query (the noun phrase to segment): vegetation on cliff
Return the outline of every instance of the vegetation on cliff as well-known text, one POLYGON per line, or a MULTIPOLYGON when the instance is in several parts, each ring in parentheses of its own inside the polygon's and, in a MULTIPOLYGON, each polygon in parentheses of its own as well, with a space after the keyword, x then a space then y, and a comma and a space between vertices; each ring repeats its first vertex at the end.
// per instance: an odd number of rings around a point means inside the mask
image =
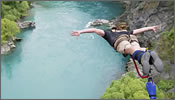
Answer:
POLYGON ((21 32, 20 31, 18 27, 15 22, 7 19, 8 18, 4 18, 2 19, 1 20, 1 43, 4 43, 7 39, 8 41, 11 37, 15 37, 17 33, 21 32))
POLYGON ((170 60, 172 64, 173 62, 174 64, 174 28, 171 29, 171 30, 164 32, 163 32, 162 36, 161 36, 159 41, 157 42, 158 44, 157 43, 158 47, 157 50, 161 58, 161 59, 166 60, 170 60))
MULTIPOLYGON (((136 78, 135 73, 133 72, 129 72, 124 76, 122 77, 118 80, 114 80, 111 85, 107 88, 103 96, 101 96, 101 99, 149 99, 149 96, 146 89, 146 85, 147 79, 136 78)), ((167 90, 174 87, 174 81, 165 81, 161 80, 157 85, 156 92, 157 90, 157 99, 163 99, 170 98, 174 98, 174 95, 171 93, 167 93, 167 90)))
POLYGON ((20 32, 20 31, 16 23, 16 21, 25 16, 27 16, 27 11, 29 8, 29 6, 30 2, 26 1, 2 1, 1 4, 1 44, 5 43, 7 41, 12 38, 13 35, 13 38, 16 34, 20 32))

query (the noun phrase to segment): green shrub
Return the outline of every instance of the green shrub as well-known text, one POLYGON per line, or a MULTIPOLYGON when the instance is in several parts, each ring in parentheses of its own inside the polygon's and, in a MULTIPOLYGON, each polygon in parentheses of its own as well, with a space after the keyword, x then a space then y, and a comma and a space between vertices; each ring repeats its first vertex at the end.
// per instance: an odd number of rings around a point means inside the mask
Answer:
POLYGON ((16 36, 16 34, 20 32, 20 31, 17 25, 14 21, 11 21, 5 18, 4 18, 2 19, 1 20, 1 40, 2 44, 7 40, 8 40, 12 37, 16 36))
POLYGON ((171 69, 171 66, 169 64, 165 64, 164 67, 164 71, 168 73, 171 69))
MULTIPOLYGON (((149 99, 149 96, 146 89, 146 85, 147 79, 136 78, 135 73, 131 72, 129 72, 129 73, 122 77, 118 80, 114 80, 110 86, 108 87, 103 95, 102 97, 101 95, 101 99, 149 99)), ((165 99, 167 97, 165 93, 161 90, 163 88, 158 88, 158 85, 156 89, 157 91, 157 99, 165 99)), ((161 83, 159 87, 162 85, 161 83)), ((169 87, 172 87, 172 83, 171 86, 169 87)), ((162 86, 164 87, 166 86, 162 86)))
POLYGON ((10 19, 12 16, 16 16, 14 17, 13 18, 14 21, 19 19, 20 18, 24 16, 27 16, 27 10, 29 9, 29 5, 28 1, 2 1, 1 3, 2 9, 1 7, 2 13, 1 11, 2 18, 6 18, 7 16, 11 16, 10 19))
POLYGON ((13 15, 9 15, 11 14, 7 15, 6 14, 5 18, 10 20, 13 21, 16 19, 18 19, 13 15))
POLYGON ((174 80, 160 80, 157 85, 158 85, 159 89, 160 89, 166 92, 170 89, 172 89, 174 86, 174 80))
POLYGON ((1 44, 5 43, 4 42, 9 40, 12 36, 15 37, 18 32, 19 34, 19 28, 17 26, 15 21, 17 21, 19 19, 24 16, 27 16, 27 11, 29 8, 29 2, 27 1, 2 1, 1 4, 1 44))
POLYGON ((169 31, 167 31, 163 33, 159 41, 159 45, 158 50, 157 49, 159 56, 160 54, 161 59, 165 60, 168 59, 166 60, 170 59, 171 62, 174 62, 174 28, 173 28, 169 31))

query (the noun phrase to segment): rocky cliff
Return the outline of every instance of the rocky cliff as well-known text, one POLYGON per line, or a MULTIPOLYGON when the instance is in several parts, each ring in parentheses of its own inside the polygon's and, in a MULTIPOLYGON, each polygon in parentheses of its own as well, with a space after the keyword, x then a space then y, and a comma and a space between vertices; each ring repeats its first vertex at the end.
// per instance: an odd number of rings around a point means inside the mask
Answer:
POLYGON ((161 27, 161 28, 158 32, 154 33, 152 31, 148 32, 143 32, 145 33, 138 36, 141 46, 148 47, 150 47, 152 43, 153 42, 158 40, 160 36, 162 31, 169 30, 174 24, 174 2, 172 1, 131 1, 126 1, 128 2, 123 2, 125 6, 125 12, 119 17, 118 17, 114 20, 113 21, 114 24, 121 21, 125 21, 128 22, 130 30, 131 30, 148 26, 156 25, 160 25, 161 27))
MULTIPOLYGON (((153 43, 158 42, 160 38, 162 33, 167 30, 170 30, 174 25, 174 2, 172 1, 133 1, 135 2, 128 1, 124 1, 126 2, 122 2, 125 6, 125 12, 120 16, 113 20, 112 19, 112 23, 116 24, 119 22, 128 22, 130 30, 131 30, 143 27, 155 25, 160 25, 161 27, 162 28, 155 33, 151 31, 145 32, 143 34, 139 34, 138 37, 141 47, 146 47, 150 48, 153 47, 153 43)), ((165 79, 174 78, 174 75, 172 71, 166 72, 164 72, 160 74, 155 71, 153 66, 153 74, 156 79, 165 79)), ((132 71, 136 72, 134 65, 134 64, 130 58, 130 61, 128 62, 127 67, 128 71, 132 71)), ((170 69, 174 69, 174 61, 173 63, 170 69)), ((141 72, 141 67, 139 64, 139 68, 141 72)), ((159 45, 155 45, 154 50, 156 51, 155 47, 159 45)), ((165 63, 167 62, 163 61, 165 65, 165 63)))
MULTIPOLYGON (((90 23, 88 23, 88 26, 97 27, 101 25, 112 27, 121 22, 127 22, 129 26, 129 29, 132 30, 144 27, 156 25, 160 25, 161 27, 156 33, 149 31, 145 32, 142 34, 137 35, 141 47, 147 47, 150 49, 157 51, 157 49, 160 45, 161 44, 157 42, 162 42, 160 38, 162 37, 163 32, 164 32, 171 29, 174 25, 174 2, 172 1, 121 1, 125 8, 125 12, 120 16, 110 21, 102 19, 98 19, 90 23)), ((161 74, 155 71, 155 69, 152 65, 153 73, 153 77, 155 77, 158 81, 160 78, 167 79, 174 79, 174 74, 173 70, 175 69, 174 64, 174 59, 172 63, 172 61, 166 59, 166 60, 162 61, 164 62, 164 65, 168 65, 168 67, 167 67, 169 71, 164 71, 161 74)), ((132 59, 130 59, 126 66, 127 70, 129 71, 133 71, 136 73, 137 77, 139 77, 136 72, 136 70, 133 62, 132 59)), ((142 66, 137 63, 140 73, 142 70, 142 66)), ((167 51, 161 51, 164 52, 169 52, 167 51)))

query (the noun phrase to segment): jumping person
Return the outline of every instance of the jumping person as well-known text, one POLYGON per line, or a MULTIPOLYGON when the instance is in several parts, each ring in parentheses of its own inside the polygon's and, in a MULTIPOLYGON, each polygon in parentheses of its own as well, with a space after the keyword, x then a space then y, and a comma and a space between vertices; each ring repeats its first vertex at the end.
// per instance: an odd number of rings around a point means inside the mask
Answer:
POLYGON ((73 36, 80 36, 80 34, 85 33, 95 33, 99 35, 105 39, 117 52, 121 53, 125 56, 129 54, 130 55, 132 55, 134 59, 138 61, 142 66, 144 75, 148 75, 149 73, 150 67, 151 69, 151 64, 153 64, 158 72, 162 72, 163 68, 163 64, 161 60, 158 56, 156 52, 154 51, 147 51, 146 48, 141 48, 138 42, 138 40, 136 36, 137 34, 142 33, 146 31, 150 31, 157 32, 155 31, 161 27, 159 26, 155 26, 145 27, 133 30, 128 32, 128 28, 126 22, 125 24, 119 24, 114 27, 110 30, 105 30, 94 28, 85 29, 77 31, 74 31, 70 34, 73 36))

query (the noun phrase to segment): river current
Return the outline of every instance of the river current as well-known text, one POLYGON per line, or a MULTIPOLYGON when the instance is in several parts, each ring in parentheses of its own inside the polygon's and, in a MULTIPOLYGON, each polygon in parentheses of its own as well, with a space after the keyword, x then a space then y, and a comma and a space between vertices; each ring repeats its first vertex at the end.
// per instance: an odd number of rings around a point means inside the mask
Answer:
POLYGON ((94 20, 99 19, 105 19, 109 20, 114 18, 120 15, 124 10, 119 2, 103 2, 99 1, 97 2, 91 1, 87 2, 73 1, 39 1, 34 3, 34 7, 29 11, 29 15, 24 19, 27 20, 34 21, 36 24, 36 28, 23 30, 21 32, 17 37, 24 38, 20 43, 17 43, 17 48, 15 49, 9 54, 1 57, 1 98, 4 99, 61 99, 98 99, 103 94, 105 90, 114 79, 118 79, 125 71, 124 67, 127 61, 128 60, 118 53, 108 44, 106 40, 95 34, 91 33, 86 34, 82 34, 78 39, 70 35, 71 31, 76 30, 84 29, 88 23, 94 20))

